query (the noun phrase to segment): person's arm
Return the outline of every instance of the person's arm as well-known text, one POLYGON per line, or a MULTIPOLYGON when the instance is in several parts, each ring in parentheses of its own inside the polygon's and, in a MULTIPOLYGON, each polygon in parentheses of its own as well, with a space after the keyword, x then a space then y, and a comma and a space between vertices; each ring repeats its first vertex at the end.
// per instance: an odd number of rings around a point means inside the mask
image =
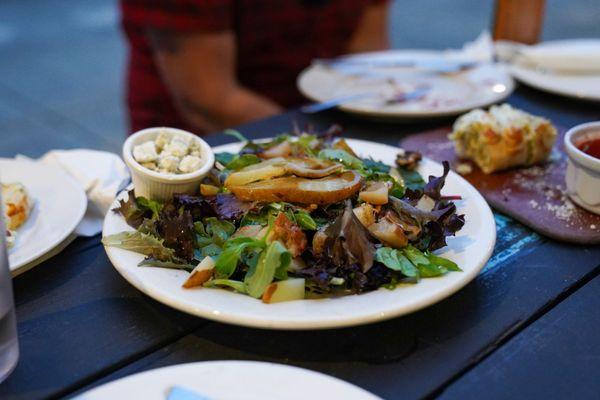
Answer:
POLYGON ((236 42, 232 32, 175 34, 162 31, 152 30, 147 33, 155 53, 156 63, 182 117, 191 125, 208 132, 214 131, 260 118, 271 116, 280 112, 281 107, 269 99, 242 86, 236 79, 236 42))
POLYGON ((367 7, 364 12, 359 22, 359 24, 349 43, 347 50, 350 53, 366 52, 371 51, 384 50, 390 48, 388 19, 389 5, 389 1, 383 1, 367 7))

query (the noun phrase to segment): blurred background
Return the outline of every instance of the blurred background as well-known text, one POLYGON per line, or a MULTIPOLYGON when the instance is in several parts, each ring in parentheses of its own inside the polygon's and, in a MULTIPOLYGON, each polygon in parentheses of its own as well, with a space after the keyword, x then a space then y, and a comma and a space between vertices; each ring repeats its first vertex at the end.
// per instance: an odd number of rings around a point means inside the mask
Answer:
MULTIPOLYGON (((126 50, 120 27, 120 19, 117 0, 2 0, 0 7, 0 117, 3 129, 0 156, 12 156, 19 151, 16 139, 22 134, 40 141, 36 151, 27 155, 36 157, 53 148, 92 147, 119 152, 127 127, 123 96, 126 50)), ((490 28, 493 15, 493 0, 426 0, 414 1, 402 0, 393 2, 391 13, 391 38, 393 48, 428 48, 439 49, 461 46, 464 42, 476 38, 481 31, 490 28)), ((600 0, 547 0, 542 40, 569 38, 600 37, 600 0)))

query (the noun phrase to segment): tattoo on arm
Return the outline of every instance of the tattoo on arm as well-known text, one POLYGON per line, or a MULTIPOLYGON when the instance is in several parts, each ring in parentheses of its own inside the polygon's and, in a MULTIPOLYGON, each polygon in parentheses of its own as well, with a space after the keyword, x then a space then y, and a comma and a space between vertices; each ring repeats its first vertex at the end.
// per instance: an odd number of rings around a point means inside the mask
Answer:
POLYGON ((171 54, 175 54, 181 49, 181 45, 182 35, 176 32, 166 30, 148 29, 147 28, 146 33, 151 45, 155 50, 159 51, 163 51, 171 54))
POLYGON ((195 102, 191 99, 187 97, 182 97, 179 99, 182 107, 187 111, 202 117, 207 118, 211 118, 210 112, 204 107, 195 102))

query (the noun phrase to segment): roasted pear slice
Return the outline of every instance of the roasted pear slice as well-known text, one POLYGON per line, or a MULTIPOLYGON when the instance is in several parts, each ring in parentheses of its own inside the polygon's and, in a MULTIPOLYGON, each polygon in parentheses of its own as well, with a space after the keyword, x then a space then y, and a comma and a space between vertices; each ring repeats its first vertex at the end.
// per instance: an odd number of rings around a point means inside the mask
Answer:
POLYGON ((287 162, 284 158, 279 157, 248 166, 238 171, 231 173, 224 182, 225 187, 245 185, 246 184, 252 182, 270 179, 285 175, 287 172, 285 166, 287 162))
POLYGON ((359 198, 367 203, 374 205, 383 205, 388 203, 388 188, 385 182, 377 181, 369 181, 366 186, 359 194, 359 198))
POLYGON ((266 288, 262 298, 263 303, 274 303, 287 301, 300 300, 305 298, 305 279, 301 278, 296 278, 292 279, 289 279, 272 283, 266 288))
POLYGON ((286 158, 278 157, 255 164, 246 167, 238 171, 231 173, 225 182, 225 187, 244 185, 248 183, 276 178, 285 175, 295 175, 300 177, 313 178, 321 178, 341 170, 344 167, 340 164, 327 160, 322 160, 314 158, 308 158, 288 157, 286 158))
POLYGON ((293 151, 293 146, 287 141, 283 142, 269 148, 258 154, 259 157, 266 159, 271 159, 279 157, 286 157, 291 155, 293 151))
POLYGON ((358 157, 356 153, 354 151, 342 137, 334 142, 333 146, 331 146, 335 149, 338 149, 346 151, 349 154, 355 157, 358 157))
POLYGON ((298 177, 287 177, 277 178, 266 181, 253 182, 243 185, 232 185, 227 187, 235 196, 242 200, 251 201, 277 202, 282 201, 303 204, 329 204, 338 202, 348 198, 355 194, 362 187, 362 178, 356 171, 347 171, 318 179, 310 179, 298 177))
POLYGON ((343 165, 332 161, 313 158, 290 158, 292 157, 286 159, 287 163, 285 167, 289 173, 300 177, 313 178, 322 178, 339 171, 343 168, 343 165))

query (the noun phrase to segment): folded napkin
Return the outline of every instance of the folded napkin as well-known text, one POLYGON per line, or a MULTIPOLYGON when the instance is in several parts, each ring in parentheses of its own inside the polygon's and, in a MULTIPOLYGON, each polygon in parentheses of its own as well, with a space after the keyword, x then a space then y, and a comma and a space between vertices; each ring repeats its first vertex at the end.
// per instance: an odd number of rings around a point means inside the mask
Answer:
MULTIPOLYGON (((86 214, 74 232, 81 236, 92 236, 101 232, 104 217, 116 195, 129 181, 129 172, 121 158, 112 153, 101 151, 82 149, 74 150, 53 150, 41 157, 37 162, 54 165, 60 167, 77 181, 87 194, 88 204, 86 214)), ((22 159, 27 157, 20 155, 16 157, 22 159)))
POLYGON ((494 45, 490 33, 487 31, 482 31, 478 37, 473 41, 465 43, 461 49, 448 49, 443 51, 444 56, 450 59, 464 61, 469 61, 485 63, 492 62, 494 58, 494 45))
POLYGON ((579 40, 569 40, 541 43, 537 45, 529 46, 512 42, 499 42, 496 47, 506 54, 506 50, 512 48, 514 56, 509 61, 523 66, 546 69, 557 72, 568 73, 600 73, 600 40, 596 39, 583 39, 579 40))

